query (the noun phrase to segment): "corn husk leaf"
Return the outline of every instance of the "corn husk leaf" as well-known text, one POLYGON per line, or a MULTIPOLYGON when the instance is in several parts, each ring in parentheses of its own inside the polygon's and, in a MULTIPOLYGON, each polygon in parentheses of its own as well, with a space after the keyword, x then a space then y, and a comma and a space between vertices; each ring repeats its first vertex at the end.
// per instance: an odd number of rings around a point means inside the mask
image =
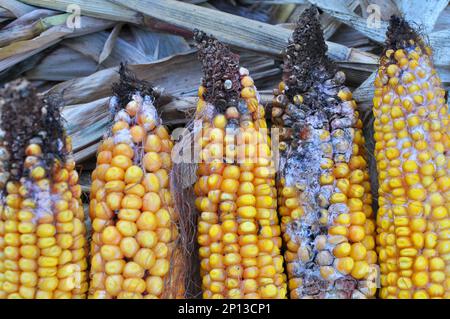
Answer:
POLYGON ((63 111, 63 115, 66 121, 66 128, 68 133, 72 136, 73 142, 73 150, 76 152, 92 144, 100 139, 103 135, 109 122, 108 110, 107 106, 109 98, 107 97, 87 103, 75 105, 66 106, 63 111))
MULTIPOLYGON (((370 39, 379 43, 384 43, 386 39, 386 35, 388 24, 386 21, 379 21, 379 27, 375 28, 371 26, 368 26, 367 19, 345 11, 342 6, 332 6, 329 1, 319 0, 312 0, 310 1, 319 7, 335 18, 365 35, 370 39), (337 12, 336 8, 341 8, 337 12)), ((405 13, 406 19, 413 22, 427 30, 432 30, 440 14, 448 4, 443 5, 442 1, 426 1, 422 4, 425 18, 422 15, 417 15, 413 9, 419 10, 411 5, 405 13), (426 18, 427 24, 422 22, 426 18)), ((434 61, 438 65, 447 65, 450 61, 447 53, 450 48, 450 33, 445 30, 431 33, 429 38, 430 44, 435 51, 434 61)))
POLYGON ((0 18, 3 19, 8 20, 6 19, 14 18, 15 16, 12 12, 4 8, 1 8, 0 6, 0 18))
POLYGON ((42 59, 37 66, 32 69, 25 74, 26 77, 31 80, 58 81, 64 81, 89 75, 95 72, 97 68, 96 62, 76 51, 66 47, 59 47, 42 59))
MULTIPOLYGON (((33 22, 29 21, 29 19, 25 19, 19 24, 15 24, 11 26, 6 27, 0 31, 0 47, 3 47, 13 42, 21 41, 30 39, 38 35, 52 27, 64 24, 66 22, 68 15, 66 14, 62 14, 60 15, 49 16, 44 18, 37 18, 37 20, 33 22)), ((40 12, 39 16, 51 13, 49 12, 40 12)), ((34 13, 38 10, 36 10, 30 13, 34 13)), ((16 21, 21 19, 19 17, 16 21)), ((22 16, 25 17, 26 15, 22 16)))
POLYGON ((143 24, 143 18, 141 14, 127 8, 110 3, 105 0, 21 0, 22 2, 40 7, 48 8, 60 11, 67 12, 69 6, 76 6, 82 10, 82 14, 88 16, 108 20, 129 22, 137 24, 143 24))
MULTIPOLYGON (((71 39, 65 40, 62 44, 90 58, 100 64, 100 57, 108 38, 109 34, 106 32, 99 32, 71 39)), ((152 59, 146 57, 144 53, 136 49, 129 43, 120 38, 117 38, 115 45, 110 54, 103 62, 101 66, 108 67, 112 67, 117 65, 121 62, 126 62, 134 64, 143 64, 151 61, 152 59)))
POLYGON ((0 73, 0 81, 6 82, 15 79, 20 76, 24 73, 32 69, 37 65, 38 65, 42 58, 46 56, 47 52, 43 51, 42 52, 38 52, 30 57, 23 58, 19 55, 15 57, 19 62, 12 68, 7 69, 1 72, 0 73))
POLYGON ((123 26, 123 23, 119 23, 114 26, 114 27, 112 31, 109 35, 98 58, 98 64, 101 64, 108 58, 112 51, 115 45, 120 32, 123 26))
MULTIPOLYGON (((7 46, 0 49, 0 72, 27 58, 58 43, 65 38, 73 37, 91 33, 106 29, 114 25, 114 22, 85 17, 80 28, 76 29, 70 29, 64 24, 53 26, 38 36, 30 40, 15 42, 7 46)), ((62 15, 58 17, 65 22, 66 15, 62 15)))
POLYGON ((4 29, 6 29, 18 26, 24 26, 28 24, 32 23, 38 20, 38 19, 42 19, 50 16, 58 14, 56 11, 47 9, 40 9, 38 8, 34 10, 19 17, 4 27, 4 29))
POLYGON ((419 1, 401 0, 395 0, 396 5, 405 17, 407 19, 416 23, 423 28, 424 32, 429 33, 434 29, 434 26, 438 18, 441 13, 447 6, 449 2, 448 0, 423 0, 419 1))
POLYGON ((127 41, 133 44, 133 46, 143 52, 148 57, 153 57, 153 60, 156 60, 190 50, 190 46, 184 38, 180 36, 172 35, 166 33, 150 32, 139 27, 134 26, 130 26, 131 34, 132 35, 127 41))
POLYGON ((439 31, 443 30, 450 29, 450 6, 447 6, 441 13, 436 22, 434 27, 434 31, 439 31))
POLYGON ((24 15, 36 9, 32 6, 25 4, 20 1, 12 0, 0 0, 0 7, 1 7, 7 10, 13 14, 14 16, 19 17, 24 15))
MULTIPOLYGON (((174 95, 181 95, 189 93, 188 91, 196 85, 201 76, 201 72, 193 50, 188 52, 145 64, 135 65, 129 65, 129 68, 140 78, 157 84, 173 94, 174 95), (175 77, 178 81, 172 81, 175 77)), ((117 82, 118 78, 118 67, 114 67, 99 71, 90 76, 60 83, 52 88, 49 93, 60 94, 64 100, 66 104, 75 104, 86 103, 98 99, 109 96, 111 92, 111 83, 117 82), (91 83, 96 83, 95 87, 91 83)))
MULTIPOLYGON (((256 21, 214 10, 172 0, 161 1, 151 0, 108 0, 139 11, 147 15, 177 26, 190 30, 197 28, 212 34, 220 40, 235 46, 266 54, 280 57, 289 37, 291 32, 283 28, 256 21)), ((356 50, 334 43, 328 42, 330 57, 338 61, 346 61, 358 63, 376 63, 377 59, 374 55, 356 50)))

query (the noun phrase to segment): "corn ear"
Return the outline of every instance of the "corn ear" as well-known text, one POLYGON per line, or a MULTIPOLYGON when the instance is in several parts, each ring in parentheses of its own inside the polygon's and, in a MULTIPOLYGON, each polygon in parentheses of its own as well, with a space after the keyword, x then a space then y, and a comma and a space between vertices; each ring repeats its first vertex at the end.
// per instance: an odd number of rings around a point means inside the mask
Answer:
POLYGON ((280 130, 280 165, 278 179, 278 201, 285 247, 285 259, 289 282, 290 297, 294 299, 312 298, 323 299, 372 298, 376 291, 376 277, 375 228, 367 163, 365 157, 362 125, 352 93, 344 84, 345 76, 326 56, 326 47, 315 8, 310 8, 302 14, 286 51, 283 80, 274 92, 272 115, 274 126, 280 130))
POLYGON ((170 189, 170 179, 172 166, 171 153, 173 145, 167 128, 163 126, 155 107, 156 100, 159 96, 149 83, 138 80, 123 65, 120 71, 121 81, 113 86, 114 95, 110 103, 110 111, 114 118, 111 129, 98 148, 97 165, 92 174, 92 183, 90 195, 90 216, 92 220, 91 265, 89 298, 98 299, 137 299, 170 298, 183 297, 185 292, 181 253, 177 243, 179 237, 177 222, 179 215, 173 206, 173 199, 170 189))
POLYGON ((379 209, 377 217, 377 244, 381 273, 381 284, 380 297, 384 299, 399 298, 450 298, 450 276, 449 201, 450 197, 449 156, 450 143, 449 134, 449 115, 445 97, 445 92, 432 61, 432 51, 415 31, 402 18, 392 17, 388 33, 386 46, 375 81, 375 95, 373 101, 375 150, 379 184, 379 209))
POLYGON ((275 174, 266 122, 264 116, 264 109, 259 102, 259 97, 249 72, 244 68, 239 68, 239 58, 215 38, 208 36, 198 30, 195 34, 204 75, 203 82, 199 89, 199 97, 196 118, 201 125, 197 141, 200 152, 200 161, 198 171, 198 180, 195 185, 196 206, 200 214, 198 224, 198 240, 200 251, 203 298, 286 298, 286 280, 283 271, 283 258, 280 252, 281 243, 280 228, 277 213, 275 174))
POLYGON ((0 232, 2 249, 0 293, 1 298, 20 299, 72 299, 85 298, 87 290, 87 258, 86 233, 80 187, 71 148, 71 141, 65 134, 61 121, 58 99, 50 96, 42 100, 27 81, 20 79, 6 85, 1 91, 2 101, 2 117, 3 145, 9 155, 7 160, 8 176, 6 186, 2 189, 0 232))

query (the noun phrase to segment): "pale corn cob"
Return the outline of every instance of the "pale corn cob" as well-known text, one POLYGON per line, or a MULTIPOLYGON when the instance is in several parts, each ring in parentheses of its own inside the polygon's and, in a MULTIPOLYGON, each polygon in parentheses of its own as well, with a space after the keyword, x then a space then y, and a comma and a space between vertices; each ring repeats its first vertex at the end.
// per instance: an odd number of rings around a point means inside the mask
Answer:
POLYGON ((5 298, 32 299, 73 298, 85 298, 87 290, 87 275, 86 244, 83 206, 80 199, 81 189, 71 152, 71 143, 62 126, 58 101, 52 97, 42 100, 26 80, 18 80, 6 85, 1 91, 2 101, 2 120, 1 127, 5 134, 4 145, 10 155, 8 162, 9 176, 4 193, 3 208, 1 214, 1 229, 3 261, 3 283, 1 295, 5 298))
POLYGON ((146 82, 137 80, 122 66, 120 71, 121 81, 113 87, 115 96, 110 100, 111 112, 114 117, 112 128, 100 145, 97 156, 97 166, 92 175, 92 183, 90 197, 90 215, 92 220, 91 271, 90 298, 115 298, 120 299, 139 298, 172 298, 184 296, 184 284, 183 271, 177 246, 178 232, 177 226, 178 214, 174 209, 169 183, 172 166, 171 153, 173 145, 168 131, 157 114, 154 104, 158 96, 157 92, 146 82))
POLYGON ((281 242, 276 206, 276 191, 274 179, 275 174, 263 108, 259 103, 259 96, 247 69, 239 68, 239 58, 215 38, 206 36, 203 32, 196 31, 195 35, 204 74, 203 83, 198 92, 199 97, 196 118, 202 124, 201 135, 198 141, 200 149, 200 162, 198 172, 198 180, 195 185, 196 205, 200 215, 198 219, 198 242, 200 246, 202 285, 204 298, 285 298, 286 290, 285 276, 283 272, 283 258, 280 252, 281 242), (252 139, 259 142, 257 146, 247 142, 252 139))
POLYGON ((381 273, 380 298, 450 298, 450 242, 449 233, 450 227, 449 208, 450 199, 449 154, 450 145, 449 132, 449 113, 440 79, 432 63, 432 51, 412 28, 402 19, 393 17, 387 35, 388 39, 375 82, 375 96, 373 100, 375 150, 379 183, 379 209, 377 217, 377 244, 381 273))
POLYGON ((286 246, 285 257, 291 298, 364 298, 373 297, 376 291, 376 261, 373 214, 367 163, 364 157, 364 138, 356 104, 349 89, 344 86, 345 76, 326 56, 326 47, 315 8, 310 8, 302 14, 287 49, 284 62, 284 80, 274 92, 272 116, 274 126, 280 128, 280 165, 278 178, 279 210, 281 217, 283 238, 286 246))

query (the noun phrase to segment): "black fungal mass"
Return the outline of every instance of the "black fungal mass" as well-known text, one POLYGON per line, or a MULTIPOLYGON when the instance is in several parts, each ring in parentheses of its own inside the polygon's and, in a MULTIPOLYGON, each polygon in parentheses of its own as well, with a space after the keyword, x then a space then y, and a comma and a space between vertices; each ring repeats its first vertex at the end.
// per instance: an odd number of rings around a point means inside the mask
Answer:
POLYGON ((25 151, 27 146, 34 140, 38 141, 43 153, 43 157, 45 168, 49 170, 56 159, 63 161, 66 155, 65 139, 65 135, 60 112, 60 108, 62 104, 62 100, 56 96, 48 96, 41 98, 29 82, 23 79, 19 79, 5 85, 0 90, 0 95, 2 108, 1 121, 1 128, 5 133, 5 146, 10 156, 9 164, 10 166, 10 180, 19 180, 24 174, 24 161, 26 156, 25 151))
POLYGON ((328 79, 333 77, 336 72, 336 67, 327 56, 327 46, 323 37, 320 22, 317 17, 318 13, 316 7, 311 7, 303 13, 297 23, 295 30, 289 43, 286 49, 283 71, 283 80, 287 86, 286 94, 291 100, 295 95, 304 93, 314 86, 315 81, 323 82, 323 79, 328 79))
POLYGON ((393 50, 401 49, 410 45, 410 40, 414 40, 417 43, 421 44, 423 41, 419 35, 404 19, 394 15, 390 20, 390 24, 387 32, 387 36, 386 47, 389 49, 395 49, 393 50))
MULTIPOLYGON (((147 81, 143 80, 137 78, 134 73, 130 71, 124 63, 121 63, 119 71, 120 78, 118 83, 113 83, 112 88, 112 92, 114 96, 118 98, 118 107, 122 109, 126 107, 127 103, 132 100, 132 96, 137 92, 139 92, 141 96, 150 96, 154 98, 154 100, 158 99, 160 96, 159 92, 156 91, 151 83, 147 81)), ((115 112, 119 111, 121 109, 117 109, 115 112)))
MULTIPOLYGON (((414 41, 414 45, 419 46, 422 50, 426 46, 421 36, 402 18, 395 15, 391 17, 390 22, 387 33, 387 38, 385 48, 384 57, 387 50, 394 50, 404 49, 412 45, 411 40, 414 41)), ((393 56, 391 56, 392 62, 395 62, 393 56)))
POLYGON ((202 69, 204 76, 202 80, 202 84, 206 89, 205 100, 214 105, 222 112, 229 106, 238 102, 241 85, 240 85, 239 62, 239 56, 231 52, 228 46, 221 43, 215 38, 207 35, 203 32, 198 30, 194 30, 194 40, 196 41, 198 50, 198 57, 202 64, 202 69))

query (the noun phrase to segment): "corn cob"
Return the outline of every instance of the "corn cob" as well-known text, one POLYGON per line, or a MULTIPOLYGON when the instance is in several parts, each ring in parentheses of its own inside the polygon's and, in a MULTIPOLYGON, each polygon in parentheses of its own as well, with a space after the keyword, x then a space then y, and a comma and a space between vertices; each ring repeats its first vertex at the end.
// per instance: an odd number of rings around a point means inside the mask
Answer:
POLYGON ((379 183, 379 209, 377 217, 377 247, 380 261, 381 283, 380 298, 450 298, 450 241, 449 236, 450 224, 449 211, 450 187, 448 152, 450 148, 448 107, 445 100, 445 93, 432 62, 432 51, 412 28, 402 19, 393 16, 388 32, 386 48, 380 62, 380 66, 375 82, 375 95, 373 100, 375 152, 376 157, 379 183))
POLYGON ((196 195, 196 206, 200 214, 198 224, 198 242, 200 246, 202 285, 204 298, 285 298, 286 291, 285 276, 283 272, 283 258, 280 252, 281 240, 276 207, 276 191, 274 178, 275 174, 263 108, 259 103, 258 94, 247 69, 239 67, 239 57, 231 52, 227 47, 214 38, 206 35, 202 32, 196 31, 195 36, 198 46, 204 77, 198 93, 199 97, 196 118, 202 124, 201 135, 198 141, 200 148, 200 162, 198 170, 198 179, 194 188, 196 195))
POLYGON ((6 85, 1 91, 2 101, 2 129, 4 133, 4 146, 10 156, 7 162, 9 175, 3 194, 0 226, 1 232, 3 283, 0 294, 1 298, 36 299, 85 298, 87 290, 87 251, 83 207, 80 199, 81 189, 71 152, 71 140, 66 136, 62 126, 58 99, 51 97, 41 100, 27 81, 18 80, 6 85))
POLYGON ((173 207, 173 201, 169 186, 172 165, 171 158, 172 143, 167 128, 163 126, 154 105, 158 95, 148 83, 137 80, 122 65, 120 83, 113 86, 114 96, 110 103, 111 112, 114 117, 112 128, 99 147, 97 157, 97 166, 92 175, 92 183, 90 197, 90 216, 92 220, 91 271, 90 298, 115 298, 119 299, 142 298, 167 298, 182 297, 184 293, 183 278, 179 277, 182 272, 176 242, 178 238, 177 220, 178 214, 173 207), (169 286, 168 279, 175 283, 177 287, 169 286))
MULTIPOLYGON (((4 189, 9 178, 8 162, 9 158, 9 154, 5 144, 5 132, 0 129, 0 299, 5 299, 6 293, 2 290, 4 279, 4 242, 3 238, 5 234, 4 231, 4 224, 2 216, 3 215, 3 211, 5 195, 5 189, 4 189)), ((2 107, 4 102, 0 100, 1 105, 2 107)))
POLYGON ((361 121, 350 91, 344 85, 345 77, 326 56, 326 47, 315 8, 310 8, 302 14, 287 48, 284 63, 283 81, 274 92, 272 113, 273 125, 279 128, 280 138, 280 163, 278 179, 279 211, 281 218, 283 238, 286 245, 285 257, 291 298, 367 298, 375 295, 374 273, 376 261, 373 214, 367 163, 364 157, 364 140, 361 121))

